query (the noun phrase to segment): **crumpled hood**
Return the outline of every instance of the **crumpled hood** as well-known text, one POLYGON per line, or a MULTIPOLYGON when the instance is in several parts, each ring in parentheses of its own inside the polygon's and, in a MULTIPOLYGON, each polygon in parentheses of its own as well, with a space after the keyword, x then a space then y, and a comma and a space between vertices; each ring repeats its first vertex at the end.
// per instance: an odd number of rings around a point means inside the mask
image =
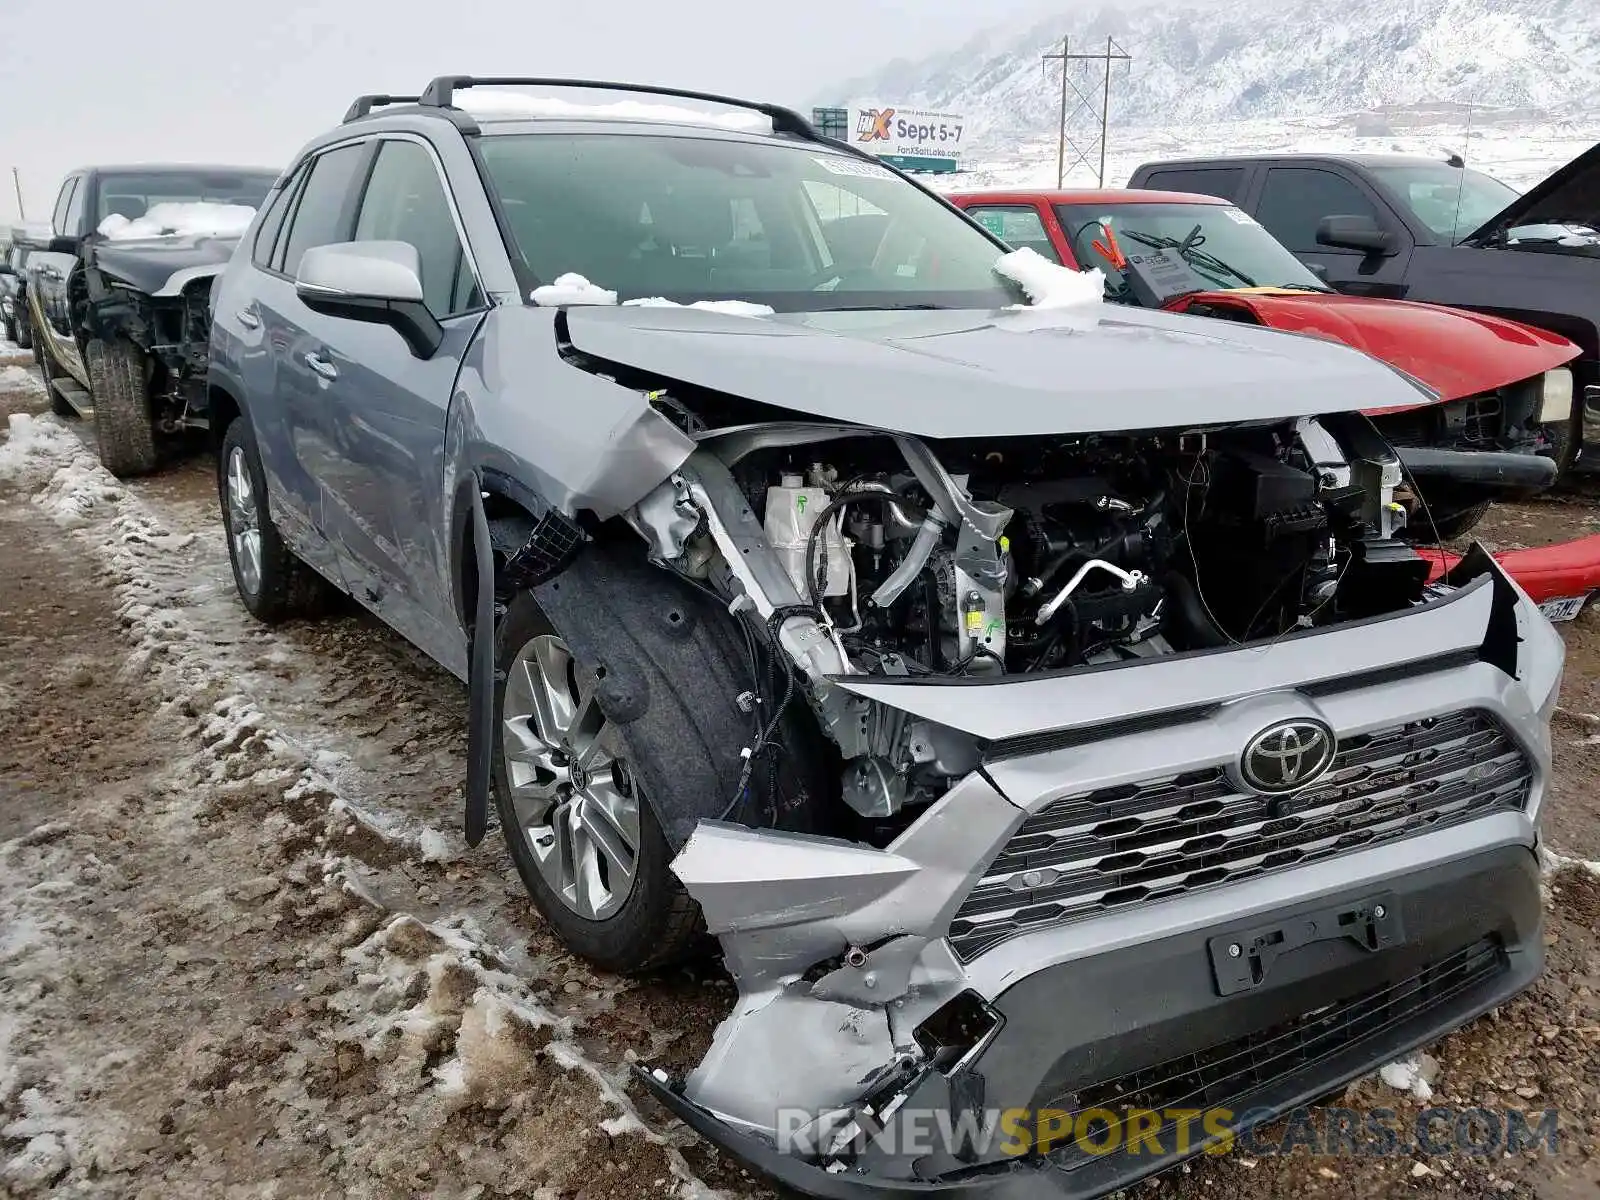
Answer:
POLYGON ((1525 225, 1574 223, 1600 228, 1600 142, 1509 204, 1491 219, 1461 241, 1476 244, 1490 241, 1505 230, 1525 225))
POLYGON ((140 291, 153 294, 163 290, 176 272, 220 268, 228 262, 239 242, 239 237, 186 237, 163 237, 117 242, 93 239, 86 246, 88 261, 103 273, 129 284, 140 291))
POLYGON ((1580 348, 1563 337, 1502 318, 1435 305, 1337 294, 1268 289, 1244 289, 1187 295, 1172 307, 1178 312, 1196 304, 1245 310, 1271 328, 1329 337, 1385 361, 1426 384, 1447 401, 1485 392, 1538 375, 1579 357, 1580 348))
POLYGON ((1293 336, 1247 325, 1108 306, 1082 310, 803 312, 754 318, 687 309, 574 306, 563 314, 570 345, 591 357, 808 415, 934 438, 993 437, 1123 431, 1271 420, 1352 410, 1417 405, 1420 389, 1378 361, 1331 341, 1293 336))

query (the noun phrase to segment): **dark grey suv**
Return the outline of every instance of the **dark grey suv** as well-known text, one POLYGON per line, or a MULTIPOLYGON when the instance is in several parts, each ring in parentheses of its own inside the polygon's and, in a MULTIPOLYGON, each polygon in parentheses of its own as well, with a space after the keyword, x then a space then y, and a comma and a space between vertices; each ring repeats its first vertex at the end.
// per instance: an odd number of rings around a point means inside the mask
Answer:
POLYGON ((1481 549, 1443 580, 1398 537, 1400 461, 1356 410, 1414 403, 1416 384, 1356 350, 1260 328, 1100 304, 1101 284, 1006 247, 940 199, 783 109, 682 92, 584 104, 604 84, 436 79, 418 99, 365 97, 282 176, 215 290, 209 380, 223 514, 242 601, 267 621, 309 611, 329 585, 350 593, 469 686, 468 840, 484 836, 490 799, 532 900, 567 944, 604 966, 631 971, 678 959, 716 934, 740 994, 705 1058, 685 1079, 645 1074, 656 1095, 699 1131, 775 1178, 818 1196, 995 1191, 1097 1196, 1356 1076, 1517 993, 1541 968, 1538 833, 1563 650, 1541 613, 1481 549))

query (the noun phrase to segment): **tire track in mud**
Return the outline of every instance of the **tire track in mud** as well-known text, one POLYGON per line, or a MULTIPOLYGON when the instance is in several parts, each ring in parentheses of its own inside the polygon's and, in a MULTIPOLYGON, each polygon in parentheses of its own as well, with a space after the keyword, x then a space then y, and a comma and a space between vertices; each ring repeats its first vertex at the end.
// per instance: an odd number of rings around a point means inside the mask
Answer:
MULTIPOLYGON (((271 1036, 257 1029, 208 1048, 219 1064, 190 1082, 205 1095, 249 1095, 253 1120, 284 1140, 329 1147, 316 1175, 302 1175, 292 1194, 393 1194, 428 1189, 443 1195, 702 1195, 708 1188, 676 1148, 682 1142, 708 1178, 737 1188, 742 1177, 657 1111, 642 1119, 628 1090, 628 1063, 637 1056, 689 1062, 703 1043, 729 996, 727 981, 681 976, 641 984, 600 975, 560 949, 536 917, 497 839, 469 858, 458 850, 464 699, 459 685, 381 627, 356 613, 274 631, 254 625, 236 602, 206 476, 193 468, 128 487, 111 479, 59 421, 20 415, 0 451, 0 479, 13 519, 67 534, 68 553, 92 566, 107 621, 121 627, 125 643, 112 646, 122 686, 153 699, 162 766, 147 779, 150 799, 167 817, 145 830, 188 861, 152 919, 178 933, 197 926, 213 935, 197 957, 169 941, 161 968, 203 969, 207 985, 247 1014, 275 989, 310 994, 310 1007, 271 1036), (253 910, 273 968, 251 988, 250 928, 195 915, 221 894, 253 910)), ((98 1147, 126 1144, 120 1122, 73 1090, 25 1083, 86 1075, 66 1050, 42 1057, 40 1029, 0 1028, 0 1061, 35 1065, 0 1079, 0 1179, 22 1188, 75 1183, 88 1194, 127 1194, 126 1182, 98 1189, 89 1179, 112 1168, 142 1180, 152 1167, 103 1162, 98 1147)), ((70 845, 49 826, 0 845, 5 871, 22 880, 70 881, 70 845)), ((162 1192, 283 1175, 286 1164, 221 1149, 206 1170, 163 1167, 162 1192)), ((40 933, 41 961, 57 961, 84 929, 40 933)), ((158 1147, 186 1133, 171 1112, 148 1138, 158 1147)), ((123 883, 137 892, 158 871, 132 871, 123 883)), ((39 906, 26 890, 14 903, 19 917, 39 906)), ((36 1014, 38 996, 18 1008, 24 1025, 36 1014)))

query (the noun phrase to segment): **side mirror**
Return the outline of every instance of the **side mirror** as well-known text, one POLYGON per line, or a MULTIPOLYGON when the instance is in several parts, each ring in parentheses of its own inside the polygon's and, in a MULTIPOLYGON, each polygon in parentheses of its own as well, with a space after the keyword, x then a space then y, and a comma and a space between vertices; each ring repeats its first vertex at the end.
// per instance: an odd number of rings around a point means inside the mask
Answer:
POLYGON ((75 237, 55 235, 49 239, 46 249, 51 253, 74 255, 78 254, 80 249, 80 239, 75 237))
POLYGON ((0 261, 0 276, 15 276, 18 272, 11 266, 9 262, 4 261, 0 261))
POLYGON ((1319 222, 1316 233, 1316 240, 1319 245, 1356 250, 1378 254, 1390 254, 1394 252, 1395 236, 1382 228, 1370 216, 1335 215, 1325 217, 1319 222))
POLYGON ((418 252, 411 244, 395 241, 369 241, 331 244, 308 249, 302 257, 296 278, 296 294, 309 309, 326 315, 370 323, 385 324, 396 330, 416 357, 427 359, 437 351, 443 340, 443 329, 424 303, 418 252))

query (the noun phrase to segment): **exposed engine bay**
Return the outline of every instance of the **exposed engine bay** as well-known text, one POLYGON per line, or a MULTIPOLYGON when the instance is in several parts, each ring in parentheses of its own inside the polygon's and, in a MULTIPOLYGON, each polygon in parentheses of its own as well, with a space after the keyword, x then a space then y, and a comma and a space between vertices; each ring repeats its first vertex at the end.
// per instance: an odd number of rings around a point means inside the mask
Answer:
POLYGON ((1393 495, 1402 478, 1397 459, 1364 418, 1351 415, 1213 430, 934 443, 846 426, 791 423, 696 431, 702 449, 629 515, 662 564, 717 594, 744 622, 753 665, 764 647, 784 664, 739 700, 753 718, 748 763, 774 752, 772 733, 784 707, 803 696, 844 759, 842 793, 849 807, 889 838, 918 807, 932 801, 978 764, 975 740, 848 693, 835 680, 848 675, 972 681, 1084 668, 1290 636, 1299 631, 1398 611, 1423 600, 1427 563, 1395 536, 1406 514, 1393 495))

